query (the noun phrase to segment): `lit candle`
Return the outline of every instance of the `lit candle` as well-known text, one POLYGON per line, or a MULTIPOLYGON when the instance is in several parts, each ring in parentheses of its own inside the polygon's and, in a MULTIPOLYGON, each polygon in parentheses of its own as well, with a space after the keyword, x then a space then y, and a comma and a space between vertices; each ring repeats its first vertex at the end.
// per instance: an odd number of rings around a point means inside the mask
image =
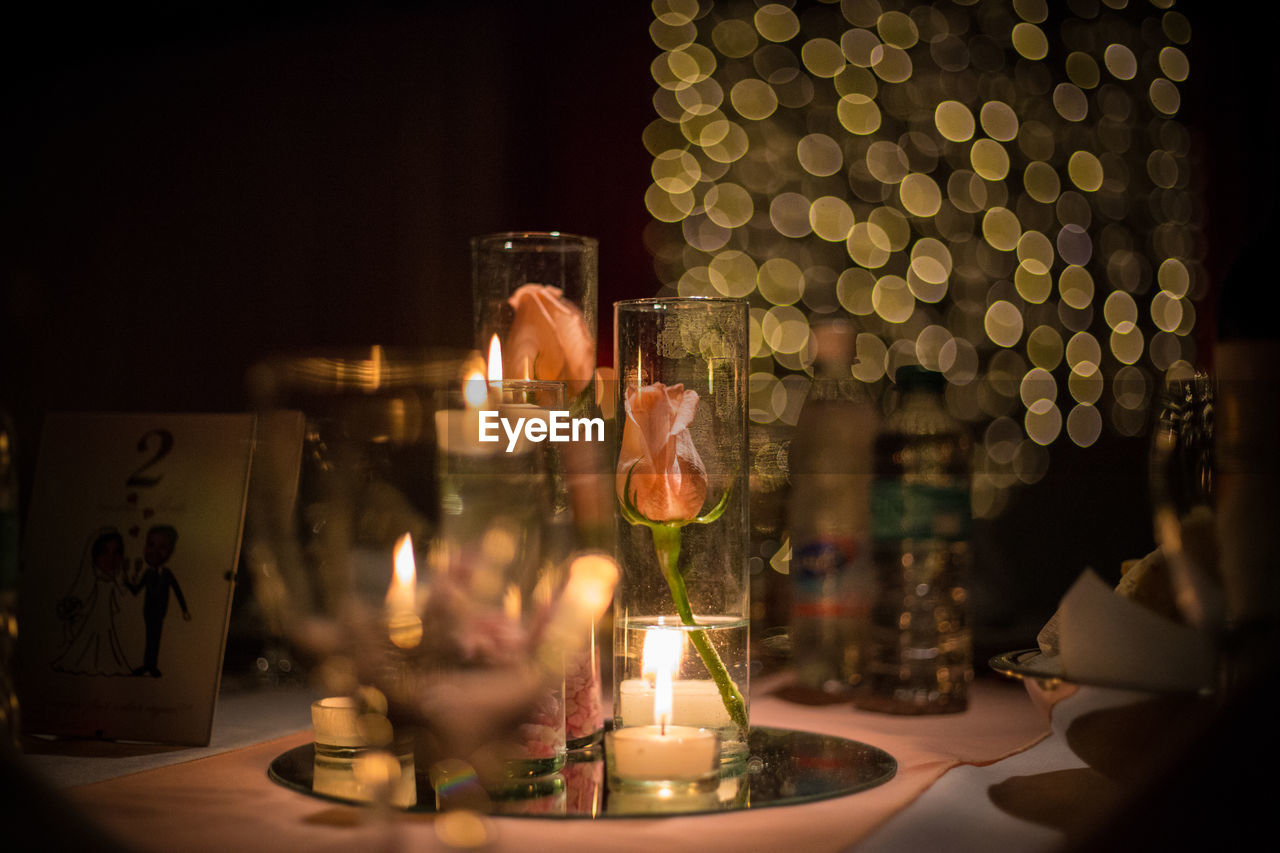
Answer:
POLYGON ((502 359, 502 348, 498 337, 495 333, 491 338, 488 351, 487 366, 487 373, 488 379, 491 384, 500 383, 503 378, 502 359))
MULTIPOLYGON (((673 701, 672 718, 686 725, 719 729, 733 725, 718 689, 714 682, 708 679, 679 679, 672 683, 673 701)), ((619 689, 618 718, 626 725, 648 718, 648 713, 654 702, 655 684, 645 678, 625 679, 619 689)))
POLYGON ((713 731, 672 723, 674 676, 679 664, 683 642, 682 632, 668 629, 651 629, 646 633, 642 664, 645 672, 654 674, 653 709, 654 725, 621 728, 610 733, 608 751, 611 777, 620 783, 695 782, 713 777, 718 764, 719 738, 713 731))
POLYGON ((315 743, 325 749, 355 749, 364 747, 366 743, 358 731, 359 706, 355 699, 348 697, 329 697, 312 702, 311 710, 315 743))
POLYGON ((416 647, 421 640, 423 632, 422 622, 417 613, 416 601, 417 587, 416 568, 411 537, 406 533, 398 540, 395 550, 393 576, 385 598, 385 607, 390 639, 397 646, 405 649, 416 647))
POLYGON ((440 448, 448 453, 466 456, 489 456, 501 451, 502 442, 480 442, 480 410, 492 410, 490 390, 484 374, 478 369, 472 369, 466 376, 463 382, 464 409, 443 409, 435 412, 437 442, 440 448))

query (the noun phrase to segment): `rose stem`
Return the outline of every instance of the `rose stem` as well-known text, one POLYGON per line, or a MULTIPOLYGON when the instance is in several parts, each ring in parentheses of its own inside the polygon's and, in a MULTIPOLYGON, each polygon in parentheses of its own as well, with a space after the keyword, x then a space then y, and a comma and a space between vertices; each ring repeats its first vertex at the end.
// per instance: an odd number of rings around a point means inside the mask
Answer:
MULTIPOLYGON (((681 531, 679 527, 655 524, 651 528, 661 569, 671 591, 675 606, 683 624, 690 627, 697 627, 689 602, 686 587, 678 565, 681 543, 681 531)), ((744 737, 747 733, 748 723, 745 702, 737 686, 730 677, 721 658, 711 643, 704 630, 694 630, 689 632, 690 639, 716 684, 726 709, 744 737)))

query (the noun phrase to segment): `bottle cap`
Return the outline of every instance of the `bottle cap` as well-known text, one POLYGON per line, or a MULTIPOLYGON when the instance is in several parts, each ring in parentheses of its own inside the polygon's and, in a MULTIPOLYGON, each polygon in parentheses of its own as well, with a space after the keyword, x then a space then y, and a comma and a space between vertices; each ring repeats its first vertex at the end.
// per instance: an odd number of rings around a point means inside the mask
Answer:
POLYGON ((856 350, 856 333, 852 324, 846 320, 833 319, 814 322, 811 327, 814 342, 815 362, 843 365, 853 365, 857 363, 856 350))
POLYGON ((899 367, 895 373, 894 381, 903 391, 920 390, 939 392, 943 391, 948 383, 943 373, 930 370, 917 364, 907 364, 899 367))

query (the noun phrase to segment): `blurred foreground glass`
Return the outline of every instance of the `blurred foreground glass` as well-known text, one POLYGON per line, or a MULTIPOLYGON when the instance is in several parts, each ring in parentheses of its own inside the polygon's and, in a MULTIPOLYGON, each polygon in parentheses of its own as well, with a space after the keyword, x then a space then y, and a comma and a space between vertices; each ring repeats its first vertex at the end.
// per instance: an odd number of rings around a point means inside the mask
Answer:
POLYGON ((385 749, 409 739, 421 773, 444 761, 465 762, 487 785, 512 776, 549 772, 564 762, 562 656, 573 635, 561 623, 590 608, 562 591, 558 566, 548 559, 551 487, 540 453, 478 442, 479 411, 501 408, 500 390, 483 379, 482 364, 459 353, 404 354, 375 348, 364 353, 275 359, 255 366, 249 376, 250 391, 261 418, 251 486, 247 555, 259 600, 275 628, 316 659, 325 691, 358 700, 358 727, 367 746, 385 749))
MULTIPOLYGON (((600 417, 597 395, 592 393, 597 359, 598 244, 594 238, 557 232, 512 231, 471 238, 475 335, 477 348, 489 354, 490 378, 562 382, 567 392, 556 408, 566 409, 576 417, 600 417)), ((563 493, 578 545, 612 552, 612 532, 608 442, 578 439, 547 446, 556 448, 556 468, 566 488, 563 493)), ((580 749, 598 741, 604 727, 596 637, 589 629, 584 654, 567 660, 566 696, 569 748, 580 749)))
POLYGON ((614 727, 654 726, 659 711, 657 690, 664 674, 673 681, 668 723, 717 731, 725 761, 745 757, 748 728, 748 611, 746 383, 748 342, 746 301, 729 299, 670 298, 622 302, 615 304, 615 338, 622 436, 615 472, 618 553, 624 577, 614 600, 614 727), (679 634, 672 661, 649 660, 650 634, 679 634))

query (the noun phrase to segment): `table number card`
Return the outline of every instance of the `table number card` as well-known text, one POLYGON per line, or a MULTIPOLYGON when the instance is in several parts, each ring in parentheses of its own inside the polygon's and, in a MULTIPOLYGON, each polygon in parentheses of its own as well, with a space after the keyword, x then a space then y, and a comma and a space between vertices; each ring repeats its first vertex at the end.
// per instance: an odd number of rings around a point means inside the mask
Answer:
POLYGON ((20 680, 24 730, 36 733, 204 745, 210 740, 244 517, 246 493, 255 429, 254 415, 57 414, 45 421, 24 542, 20 600, 20 680))

